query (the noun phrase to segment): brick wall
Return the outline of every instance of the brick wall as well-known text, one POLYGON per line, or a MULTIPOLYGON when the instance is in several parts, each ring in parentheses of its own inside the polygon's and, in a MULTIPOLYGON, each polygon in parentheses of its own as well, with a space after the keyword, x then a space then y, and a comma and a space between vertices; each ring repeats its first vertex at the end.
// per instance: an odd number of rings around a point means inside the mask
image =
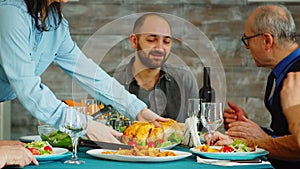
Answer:
MULTIPOLYGON (((243 32, 244 24, 248 14, 255 7, 260 3, 249 3, 245 0, 153 0, 149 1, 135 0, 82 0, 78 2, 70 2, 64 5, 63 11, 65 16, 69 22, 73 39, 82 47, 91 35, 102 26, 114 20, 134 13, 147 12, 160 12, 174 15, 182 18, 190 22, 199 28, 211 40, 217 51, 223 64, 226 76, 227 88, 227 99, 237 103, 245 109, 248 114, 249 118, 255 121, 262 126, 268 127, 270 122, 270 116, 266 111, 263 104, 263 98, 266 79, 269 70, 262 68, 257 68, 251 57, 250 52, 246 50, 240 40, 240 36, 243 32)), ((16 139, 24 135, 31 135, 37 133, 37 120, 28 113, 16 99, 12 103, 12 138, 16 139)), ((64 74, 58 67, 52 64, 42 76, 43 83, 49 86, 59 98, 66 98, 71 96, 71 79, 64 74)), ((300 3, 287 3, 285 4, 292 12, 298 28, 300 25, 300 13, 299 11, 300 3)))

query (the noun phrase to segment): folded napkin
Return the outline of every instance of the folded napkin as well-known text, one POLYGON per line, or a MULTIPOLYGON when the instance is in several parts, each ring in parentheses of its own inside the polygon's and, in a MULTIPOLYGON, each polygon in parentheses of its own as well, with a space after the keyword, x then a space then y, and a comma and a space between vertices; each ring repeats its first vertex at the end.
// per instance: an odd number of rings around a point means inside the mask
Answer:
POLYGON ((236 162, 228 160, 224 160, 210 159, 202 158, 198 156, 196 156, 197 160, 198 163, 202 163, 215 165, 224 166, 233 166, 250 165, 271 165, 269 161, 254 162, 250 162, 250 159, 249 162, 245 161, 241 162, 236 162))
POLYGON ((200 137, 199 137, 197 129, 198 119, 196 116, 194 116, 187 118, 185 121, 185 128, 184 130, 182 144, 191 147, 195 147, 199 145, 201 145, 200 137))

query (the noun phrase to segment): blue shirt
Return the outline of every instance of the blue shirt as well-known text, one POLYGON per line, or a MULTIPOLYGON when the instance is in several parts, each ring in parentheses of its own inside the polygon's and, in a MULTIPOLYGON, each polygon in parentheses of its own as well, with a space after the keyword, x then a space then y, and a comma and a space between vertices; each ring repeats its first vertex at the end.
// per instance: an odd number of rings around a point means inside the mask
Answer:
POLYGON ((91 95, 106 104, 110 104, 120 112, 133 120, 140 111, 147 105, 136 98, 136 96, 128 93, 115 79, 111 77, 90 59, 85 56, 71 38, 68 23, 64 17, 59 26, 51 13, 47 25, 52 29, 49 31, 40 32, 36 27, 33 19, 28 12, 27 7, 24 0, 0 0, 0 102, 11 100, 17 97, 24 107, 36 118, 49 124, 62 129, 61 121, 63 108, 67 106, 55 97, 53 93, 47 86, 42 83, 40 76, 46 69, 53 62, 72 78, 73 82, 77 83, 91 95))
POLYGON ((289 67, 293 61, 299 57, 300 52, 300 48, 297 49, 290 54, 277 64, 273 70, 273 72, 275 76, 276 80, 276 87, 278 87, 279 83, 280 85, 282 81, 286 75, 289 67))

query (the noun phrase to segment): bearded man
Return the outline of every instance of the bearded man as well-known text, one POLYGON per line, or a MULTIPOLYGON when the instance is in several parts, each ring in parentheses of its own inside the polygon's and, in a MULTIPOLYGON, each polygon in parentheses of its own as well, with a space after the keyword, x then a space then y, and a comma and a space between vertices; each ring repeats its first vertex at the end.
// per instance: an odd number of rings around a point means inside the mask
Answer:
POLYGON ((122 66, 115 71, 114 76, 129 92, 135 94, 140 99, 146 103, 150 109, 163 117, 171 118, 179 122, 184 122, 187 117, 187 107, 188 98, 198 98, 198 88, 197 83, 192 73, 187 68, 165 63, 171 56, 170 56, 172 44, 171 28, 167 19, 160 15, 155 13, 147 13, 137 19, 134 25, 133 32, 129 37, 131 45, 135 50, 135 56, 133 56, 128 64, 122 66))

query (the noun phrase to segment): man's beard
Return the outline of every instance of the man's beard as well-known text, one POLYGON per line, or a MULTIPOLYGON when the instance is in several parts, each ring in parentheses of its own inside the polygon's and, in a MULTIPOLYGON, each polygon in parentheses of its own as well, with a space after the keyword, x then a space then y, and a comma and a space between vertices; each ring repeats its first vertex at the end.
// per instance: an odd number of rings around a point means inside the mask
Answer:
POLYGON ((151 69, 159 68, 166 62, 169 55, 167 56, 165 52, 158 51, 154 51, 152 50, 148 52, 150 53, 146 54, 140 46, 140 45, 138 42, 137 51, 138 49, 137 53, 138 57, 142 63, 142 64, 151 69), (155 63, 154 64, 150 58, 151 53, 152 55, 155 54, 153 55, 158 54, 159 54, 163 56, 163 60, 160 61, 162 62, 157 63, 157 62, 155 63))

